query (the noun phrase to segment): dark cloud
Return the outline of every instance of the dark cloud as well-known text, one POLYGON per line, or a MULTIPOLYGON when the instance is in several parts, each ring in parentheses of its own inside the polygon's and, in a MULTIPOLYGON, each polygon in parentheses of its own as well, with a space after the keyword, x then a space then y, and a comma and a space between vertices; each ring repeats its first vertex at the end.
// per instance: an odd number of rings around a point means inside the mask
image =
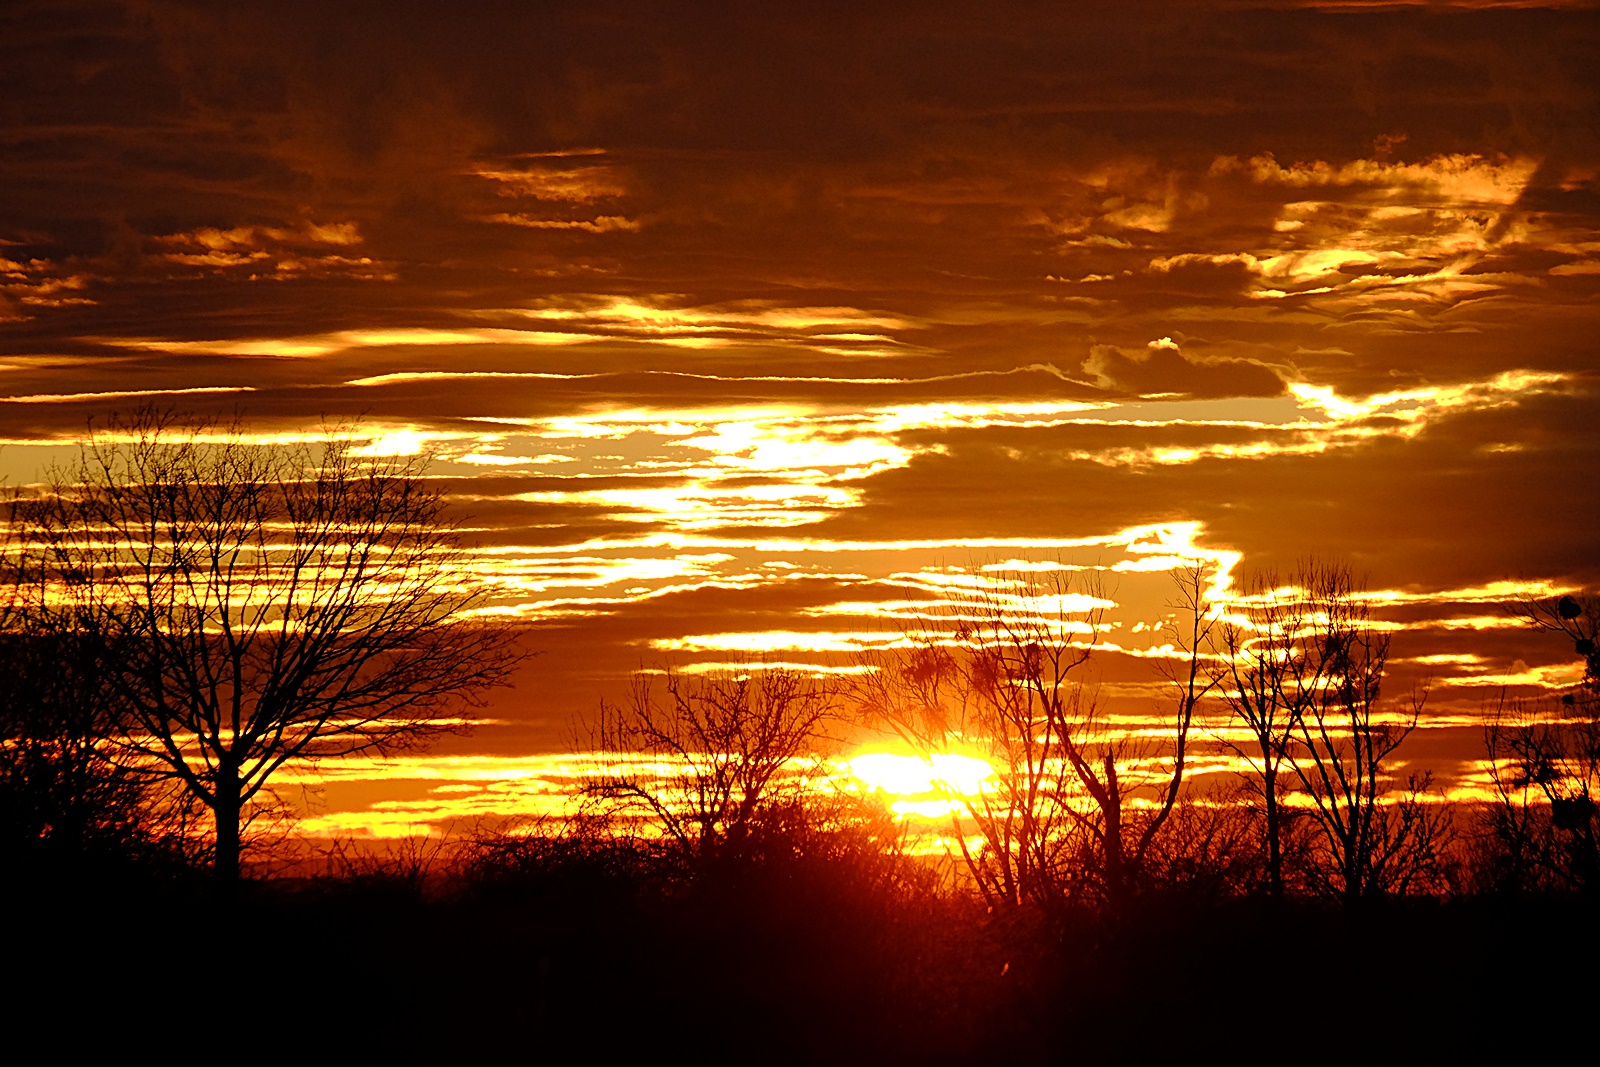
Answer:
MULTIPOLYGON (((981 19, 958 7, 894 4, 803 15, 704 5, 668 11, 637 4, 482 5, 469 16, 422 4, 193 4, 159 2, 119 5, 16 5, 7 29, 8 137, 0 236, 26 236, 58 263, 77 256, 102 301, 124 280, 167 278, 171 262, 161 240, 200 229, 289 228, 303 218, 358 227, 362 255, 394 266, 388 306, 422 308, 525 284, 529 270, 549 271, 538 286, 559 292, 581 268, 609 273, 628 291, 812 286, 1037 300, 1046 273, 1115 273, 1163 257, 1238 253, 1242 227, 1272 227, 1274 195, 1205 175, 1216 157, 1346 161, 1372 154, 1376 137, 1414 160, 1452 152, 1558 157, 1543 185, 1594 161, 1594 100, 1582 75, 1594 50, 1592 20, 1557 12, 1475 12, 1446 17, 1392 9, 1363 16, 1150 4, 1138 20, 1099 5, 1035 6, 981 19), (483 176, 486 172, 571 170, 575 159, 606 174, 606 202, 552 201, 483 176), (1097 234, 1127 243, 1134 262, 1081 241, 1097 234), (600 157, 548 156, 599 148, 600 157)), ((1149 281, 1156 293, 1220 296, 1239 287, 1239 268, 1198 269, 1188 264, 1149 281)), ((206 288, 208 315, 305 297, 262 287, 249 293, 206 288)))
MULTIPOLYGON (((1244 460, 1217 456, 1170 464, 1107 465, 1082 457, 1135 443, 1192 448, 1195 430, 1154 437, 1114 426, 1034 433, 958 432, 945 438, 946 448, 873 481, 868 507, 830 522, 834 536, 960 536, 1047 535, 1093 522, 1102 530, 1196 517, 1219 542, 1241 549, 1252 565, 1290 570, 1297 559, 1317 555, 1355 560, 1379 587, 1449 588, 1501 579, 1546 576, 1579 585, 1600 583, 1595 531, 1600 529, 1600 507, 1583 488, 1600 452, 1594 433, 1577 429, 1600 417, 1595 394, 1551 395, 1441 421, 1412 438, 1394 434, 1319 452, 1266 451, 1244 460)), ((1222 434, 1221 443, 1243 445, 1244 439, 1222 434)))

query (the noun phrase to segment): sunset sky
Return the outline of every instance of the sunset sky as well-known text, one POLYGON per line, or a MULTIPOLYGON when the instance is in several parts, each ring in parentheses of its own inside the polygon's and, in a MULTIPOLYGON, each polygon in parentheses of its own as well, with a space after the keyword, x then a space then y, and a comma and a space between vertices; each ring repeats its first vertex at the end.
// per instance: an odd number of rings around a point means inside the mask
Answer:
POLYGON ((206 3, 13 1, 0 10, 0 473, 14 487, 69 453, 91 418, 149 403, 204 415, 242 414, 256 433, 296 436, 358 416, 376 451, 434 450, 500 608, 529 622, 534 657, 474 734, 388 768, 325 767, 318 829, 348 832, 527 809, 561 781, 576 720, 643 666, 700 669, 749 655, 840 670, 961 592, 1030 565, 1082 566, 1101 579, 1107 624, 1091 676, 1112 712, 1147 715, 1174 564, 1201 559, 1230 587, 1312 556, 1349 561, 1395 629, 1393 693, 1430 678, 1429 724, 1404 751, 1451 782, 1470 777, 1485 700, 1578 680, 1570 647, 1520 628, 1499 606, 1512 595, 1600 585, 1600 15, 1592 4, 1149 3, 1081 4, 206 3))

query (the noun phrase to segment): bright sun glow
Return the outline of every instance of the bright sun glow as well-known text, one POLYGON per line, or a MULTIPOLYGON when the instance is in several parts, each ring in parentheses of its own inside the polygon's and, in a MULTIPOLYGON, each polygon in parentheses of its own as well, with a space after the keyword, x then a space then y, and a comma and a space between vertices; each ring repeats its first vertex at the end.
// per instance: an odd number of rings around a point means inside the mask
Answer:
POLYGON ((971 796, 981 793, 994 777, 994 770, 988 762, 978 757, 951 753, 939 753, 926 760, 918 756, 885 752, 867 752, 851 757, 848 761, 851 773, 870 789, 905 798, 923 797, 929 794, 971 796))

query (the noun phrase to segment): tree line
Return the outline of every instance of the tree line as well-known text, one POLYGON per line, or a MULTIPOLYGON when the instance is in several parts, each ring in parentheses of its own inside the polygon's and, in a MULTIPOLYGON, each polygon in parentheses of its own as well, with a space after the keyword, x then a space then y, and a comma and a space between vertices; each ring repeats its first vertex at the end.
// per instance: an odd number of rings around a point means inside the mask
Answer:
MULTIPOLYGON (((1593 645, 1600 600, 1568 596, 1505 605, 1531 625, 1572 639, 1586 666, 1580 683, 1551 700, 1501 700, 1485 713, 1483 770, 1491 795, 1480 802, 1450 803, 1401 750, 1422 721, 1426 690, 1391 695, 1384 688, 1393 631, 1374 620, 1365 592, 1344 564, 1312 561, 1285 575, 1259 574, 1223 604, 1207 600, 1208 574, 1199 566, 1177 574, 1166 654, 1153 659, 1166 687, 1160 729, 1130 729, 1110 718, 1085 674, 1102 627, 1097 608, 1104 591, 1066 569, 1016 576, 958 602, 943 621, 906 633, 899 649, 863 654, 850 682, 834 683, 752 663, 746 671, 714 678, 665 675, 666 702, 642 676, 627 707, 603 707, 595 748, 668 757, 690 770, 674 777, 631 771, 625 760, 587 791, 601 810, 665 827, 682 861, 740 847, 768 811, 790 811, 826 777, 829 729, 865 723, 891 732, 931 765, 946 754, 976 752, 996 771, 984 789, 956 794, 945 839, 965 884, 991 909, 1087 907, 1115 912, 1141 896, 1177 891, 1239 896, 1324 898, 1354 905, 1374 898, 1597 889, 1595 788, 1600 787, 1600 736, 1595 725, 1600 676, 1593 645), (1221 754, 1234 770, 1195 777, 1194 762, 1221 754), (804 768, 785 780, 774 768, 804 768)), ((822 804, 834 820, 847 785, 822 804)))
MULTIPOLYGON (((1581 682, 1548 702, 1503 700, 1485 714, 1486 801, 1465 807, 1443 803, 1429 774, 1402 762, 1402 748, 1420 724, 1427 693, 1386 690, 1391 638, 1348 565, 1311 560, 1287 575, 1259 574, 1223 603, 1210 599, 1210 574, 1199 565, 1176 573, 1165 651, 1150 658, 1164 686, 1160 728, 1124 729, 1111 718, 1086 675, 1104 629, 1094 572, 1061 568, 1008 576, 832 679, 756 664, 719 675, 639 674, 627 699, 594 715, 586 745, 609 761, 582 788, 580 816, 558 832, 607 842, 656 867, 684 872, 784 849, 902 853, 905 836, 876 799, 839 784, 832 767, 840 736, 864 725, 891 733, 923 760, 976 751, 995 771, 986 789, 954 796, 947 838, 957 884, 993 910, 1118 909, 1158 891, 1343 900, 1508 891, 1595 891, 1600 885, 1599 789, 1600 599, 1570 596, 1507 605, 1530 625, 1572 642, 1585 667, 1581 682), (1234 771, 1196 775, 1196 761, 1221 755, 1234 771)), ((8 853, 29 864, 90 855, 209 869, 220 886, 240 878, 242 845, 280 767, 342 754, 395 752, 465 726, 464 711, 508 679, 519 658, 503 627, 478 612, 485 600, 423 457, 366 456, 348 431, 294 446, 256 444, 239 426, 198 425, 148 410, 93 432, 75 459, 12 500, 3 555, 0 644, 10 681, 0 691, 0 827, 8 853)))

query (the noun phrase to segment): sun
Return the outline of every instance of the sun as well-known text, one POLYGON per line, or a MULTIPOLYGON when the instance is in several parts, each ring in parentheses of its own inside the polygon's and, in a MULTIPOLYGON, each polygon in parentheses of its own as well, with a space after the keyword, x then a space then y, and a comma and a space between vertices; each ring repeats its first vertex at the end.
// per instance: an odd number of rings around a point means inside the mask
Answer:
POLYGON ((950 752, 936 753, 926 758, 906 752, 885 750, 880 746, 871 746, 845 759, 850 773, 870 791, 884 794, 891 810, 897 815, 942 818, 965 811, 967 800, 983 793, 995 779, 994 768, 979 756, 950 752))

